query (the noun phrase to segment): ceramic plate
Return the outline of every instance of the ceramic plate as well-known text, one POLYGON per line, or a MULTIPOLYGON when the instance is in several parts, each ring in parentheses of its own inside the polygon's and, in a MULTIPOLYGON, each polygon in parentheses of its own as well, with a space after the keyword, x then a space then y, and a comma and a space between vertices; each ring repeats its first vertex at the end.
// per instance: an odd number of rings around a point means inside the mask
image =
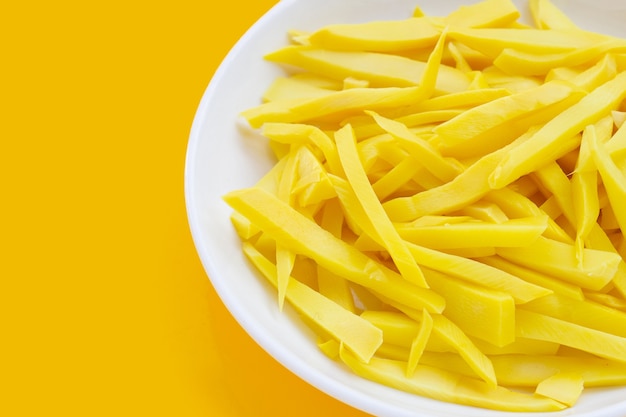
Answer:
MULTIPOLYGON (((529 417, 537 414, 498 412, 446 403, 404 393, 358 377, 322 354, 315 345, 315 338, 288 307, 283 313, 278 311, 275 291, 254 273, 242 255, 240 242, 229 220, 231 210, 220 198, 229 191, 253 185, 272 165, 273 161, 263 139, 241 122, 238 115, 242 110, 259 104, 261 96, 273 79, 283 73, 278 67, 263 60, 263 55, 287 44, 286 32, 292 29, 313 30, 327 24, 407 18, 417 5, 429 15, 444 15, 472 0, 283 0, 252 26, 227 56, 209 84, 198 109, 191 131, 186 162, 185 181, 186 201, 191 232, 199 255, 210 280, 229 311, 257 343, 284 366, 312 385, 343 402, 376 416, 469 417, 489 417, 502 416, 529 417)), ((620 0, 552 0, 583 28, 626 37, 626 12, 620 0)), ((623 417, 626 413, 626 388, 587 389, 576 407, 550 416, 623 417)), ((515 1, 522 12, 526 14, 527 2, 515 1)))

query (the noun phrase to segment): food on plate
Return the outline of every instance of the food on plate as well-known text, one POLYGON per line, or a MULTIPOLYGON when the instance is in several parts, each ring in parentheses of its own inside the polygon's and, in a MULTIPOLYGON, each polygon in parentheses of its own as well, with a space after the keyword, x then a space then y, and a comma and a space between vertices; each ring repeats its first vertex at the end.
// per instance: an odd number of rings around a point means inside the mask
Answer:
POLYGON ((231 219, 248 260, 276 290, 278 308, 290 304, 317 336, 320 351, 360 376, 408 392, 453 403, 510 411, 555 411, 574 406, 586 387, 626 385, 626 211, 626 40, 588 31, 578 26, 548 0, 529 0, 529 24, 510 0, 486 0, 459 8, 446 16, 427 16, 419 7, 403 20, 329 25, 309 33, 295 29, 289 33, 290 44, 267 54, 266 59, 286 71, 269 85, 258 106, 241 111, 246 123, 260 132, 275 155, 275 164, 254 186, 229 192, 223 199, 234 209, 231 219))

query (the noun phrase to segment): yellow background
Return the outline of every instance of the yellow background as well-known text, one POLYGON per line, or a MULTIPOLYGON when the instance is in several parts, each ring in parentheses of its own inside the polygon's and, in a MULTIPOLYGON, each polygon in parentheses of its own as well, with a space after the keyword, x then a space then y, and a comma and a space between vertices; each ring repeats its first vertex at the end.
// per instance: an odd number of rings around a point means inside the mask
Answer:
POLYGON ((234 43, 276 0, 232 1, 45 1, 3 2, 0 8, 0 214, 0 416, 301 416, 365 416, 303 383, 257 347, 229 315, 214 292, 198 260, 187 225, 183 191, 183 171, 188 134, 197 105, 215 69, 234 43))

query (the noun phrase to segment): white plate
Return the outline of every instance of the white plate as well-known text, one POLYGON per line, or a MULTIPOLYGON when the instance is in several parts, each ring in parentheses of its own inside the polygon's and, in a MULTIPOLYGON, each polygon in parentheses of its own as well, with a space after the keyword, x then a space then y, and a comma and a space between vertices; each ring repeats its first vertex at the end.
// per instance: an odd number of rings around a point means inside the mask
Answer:
MULTIPOLYGON (((445 403, 405 393, 359 378, 325 356, 317 349, 312 336, 288 307, 285 314, 278 311, 275 292, 255 275, 242 255, 240 243, 229 220, 231 210, 220 198, 229 191, 253 185, 271 166, 272 160, 263 140, 253 131, 241 127, 237 116, 242 110, 257 105, 263 92, 274 78, 282 73, 278 67, 263 60, 262 56, 286 44, 286 32, 291 29, 313 30, 327 24, 403 18, 408 17, 418 4, 429 15, 444 15, 471 0, 283 0, 258 21, 234 47, 217 71, 203 97, 192 126, 188 148, 185 176, 185 195, 191 232, 199 255, 210 280, 229 311, 258 344, 288 369, 315 387, 352 406, 374 415, 401 417, 405 416, 486 417, 504 416, 529 417, 537 414, 498 412, 445 403)), ((626 9, 622 0, 552 0, 583 28, 626 37, 626 9)), ((626 414, 626 388, 587 390, 577 405, 572 409, 550 414, 551 416, 622 417, 626 414)), ((525 14, 527 1, 513 0, 525 14)))

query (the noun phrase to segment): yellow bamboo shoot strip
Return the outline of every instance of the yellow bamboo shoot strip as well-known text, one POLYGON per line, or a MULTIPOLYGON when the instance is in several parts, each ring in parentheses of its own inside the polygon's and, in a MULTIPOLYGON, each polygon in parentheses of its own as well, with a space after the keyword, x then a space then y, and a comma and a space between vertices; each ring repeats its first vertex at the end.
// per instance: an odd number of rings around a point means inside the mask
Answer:
MULTIPOLYGON (((475 373, 459 355, 453 352, 425 352, 422 359, 422 365, 429 366, 439 369, 468 377, 475 377, 475 373)), ((402 360, 401 353, 398 351, 396 355, 398 360, 402 360)), ((498 379, 498 385, 505 387, 507 386, 498 379)))
POLYGON ((373 166, 382 159, 390 165, 393 166, 405 159, 408 155, 407 151, 396 146, 397 142, 393 136, 385 133, 384 134, 373 136, 362 140, 357 144, 360 158, 363 166, 366 172, 371 173, 373 166))
POLYGON ((583 254, 583 265, 579 267, 576 255, 576 249, 574 245, 564 243, 541 237, 531 247, 505 248, 498 248, 497 253, 504 258, 518 264, 547 274, 579 286, 584 289, 599 290, 606 286, 616 276, 618 265, 622 260, 620 256, 614 253, 604 251, 585 248, 583 254))
MULTIPOLYGON (((269 61, 296 66, 308 71, 328 76, 335 79, 342 80, 350 76, 369 81, 371 87, 406 87, 417 86, 421 84, 424 71, 428 68, 427 63, 396 55, 370 52, 360 52, 338 51, 305 46, 287 46, 265 56, 269 61)), ((469 79, 464 73, 452 67, 442 65, 438 67, 439 75, 436 82, 436 91, 441 94, 446 93, 465 91, 469 84, 469 79)))
POLYGON ((549 0, 530 0, 529 5, 533 21, 536 27, 540 29, 578 29, 578 26, 549 0))
POLYGON ((428 142, 419 137, 411 132, 407 126, 402 123, 381 116, 372 111, 366 111, 383 130, 395 137, 398 141, 400 146, 406 149, 412 155, 419 160, 428 171, 443 182, 447 182, 451 180, 461 172, 462 168, 459 164, 448 158, 444 158, 438 150, 428 142))
POLYGON ((583 71, 571 81, 585 91, 590 92, 601 85, 615 77, 617 70, 616 61, 613 54, 607 54, 593 66, 587 70, 583 71))
MULTIPOLYGON (((406 349, 407 355, 403 358, 408 359, 408 354, 412 345, 422 326, 423 314, 417 321, 400 312, 394 311, 385 311, 369 309, 362 312, 361 317, 370 322, 383 331, 383 336, 384 344, 399 347, 406 349)), ((450 345, 435 334, 431 333, 425 349, 430 351, 445 352, 454 351, 450 345)))
MULTIPOLYGON (((421 322, 412 319, 402 313, 387 311, 368 310, 361 313, 362 317, 371 322, 377 327, 383 330, 383 343, 377 352, 377 356, 385 356, 396 359, 408 361, 412 342, 419 331, 421 322)), ((517 354, 532 355, 555 355, 561 346, 557 343, 517 337, 514 341, 503 347, 499 347, 485 341, 475 338, 471 338, 474 345, 482 352, 492 358, 496 356, 517 354)), ((445 353, 456 352, 453 348, 439 338, 436 333, 432 333, 428 341, 425 351, 435 353, 445 353)), ((423 360, 431 355, 424 353, 423 360)), ((469 375, 476 375, 472 370, 469 375)))
POLYGON ((297 123, 316 120, 328 116, 333 116, 340 120, 361 109, 366 108, 376 110, 406 106, 424 98, 422 89, 418 87, 388 87, 386 88, 355 88, 347 90, 337 91, 321 97, 304 100, 294 99, 268 102, 243 111, 241 114, 253 128, 257 128, 268 122, 297 123))
POLYGON ((575 171, 572 176, 571 183, 571 190, 575 219, 577 256, 582 263, 582 258, 584 243, 594 227, 597 225, 597 221, 600 211, 600 206, 598 192, 598 177, 596 168, 592 158, 590 146, 590 137, 596 135, 596 129, 592 124, 584 130, 575 171))
POLYGON ((479 350, 469 338, 456 324, 446 317, 439 314, 432 315, 433 323, 433 332, 455 349, 476 374, 480 378, 487 383, 487 385, 493 387, 497 385, 497 379, 490 360, 479 350))
POLYGON ((537 238, 543 234, 547 227, 548 216, 509 220, 503 223, 469 222, 428 226, 402 225, 395 226, 402 238, 415 244, 433 249, 465 248, 478 247, 510 247, 527 246, 533 243, 537 238))
MULTIPOLYGON (((381 205, 369 181, 360 161, 353 132, 349 124, 335 133, 335 139, 340 159, 347 178, 365 215, 381 240, 381 242, 388 251, 402 276, 409 281, 424 288, 428 286, 418 265, 394 227, 381 205)), ((350 211, 350 206, 345 208, 350 211)))
POLYGON ((446 299, 446 307, 443 314, 455 323, 466 335, 475 337, 500 347, 512 343, 515 339, 515 303, 513 298, 510 294, 483 287, 452 278, 443 273, 424 268, 424 273, 431 287, 438 293, 443 295, 446 299))
POLYGON ((445 67, 442 63, 443 54, 444 52, 447 39, 447 28, 444 28, 441 33, 434 48, 430 53, 427 60, 426 65, 420 77, 419 85, 421 88, 424 95, 424 99, 428 99, 436 92, 439 87, 438 80, 444 78, 445 67))
POLYGON ((409 283, 398 274, 373 260, 344 241, 337 238, 311 220, 263 190, 254 187, 231 192, 224 196, 224 200, 233 208, 248 218, 262 230, 282 244, 290 248, 297 254, 301 254, 314 260, 325 268, 333 271, 339 275, 406 305, 425 308, 432 312, 442 312, 445 305, 444 299, 434 292, 409 283))
POLYGON ((322 203, 336 196, 334 189, 328 175, 327 171, 308 146, 298 146, 297 154, 298 166, 298 178, 291 191, 292 197, 300 207, 305 207, 322 203))
MULTIPOLYGON (((626 112, 618 110, 616 110, 611 112, 611 118, 613 119, 614 127, 614 128, 618 130, 616 131, 614 136, 618 134, 619 131, 625 123, 626 121, 626 112)), ((624 135, 624 132, 621 132, 618 136, 624 135)), ((625 138, 621 138, 622 141, 625 138)), ((611 139, 615 139, 617 138, 613 138, 611 139)))
POLYGON ((276 250, 276 241, 271 237, 264 232, 260 232, 251 242, 255 242, 254 243, 255 248, 263 254, 266 258, 271 259, 275 256, 276 250))
POLYGON ((414 157, 409 156, 396 165, 382 177, 371 185, 379 200, 384 200, 407 184, 414 177, 420 172, 423 168, 414 157))
POLYGON ((355 304, 359 311, 375 310, 379 310, 387 308, 385 304, 378 296, 375 292, 363 286, 357 284, 353 282, 350 282, 350 288, 352 292, 355 304))
MULTIPOLYGON (((506 222, 509 220, 508 216, 497 205, 486 201, 480 200, 461 209, 456 213, 457 215, 468 216, 476 220, 498 224, 506 222)), ((542 216, 534 216, 538 218, 542 216)))
MULTIPOLYGON (((626 364, 599 358, 591 357, 583 358, 572 356, 546 355, 503 355, 490 357, 497 375, 499 383, 505 386, 528 387, 534 387, 542 381, 559 372, 574 372, 580 374, 583 378, 585 387, 595 387, 616 386, 626 384, 626 364)), ((429 353, 429 357, 434 355, 429 353)))
MULTIPOLYGON (((348 281, 329 270, 317 265, 317 272, 318 288, 319 292, 337 303, 346 309, 354 313, 356 310, 352 293, 348 281)), ((342 238, 342 233, 344 218, 338 199, 332 199, 325 203, 321 217, 320 226, 331 233, 338 238, 342 238)))
POLYGON ((484 0, 472 5, 461 6, 443 18, 445 24, 452 26, 481 28, 486 27, 504 27, 516 21, 520 16, 520 12, 510 0, 484 0))
POLYGON ((287 34, 290 41, 294 44, 304 45, 308 45, 310 44, 309 39, 308 40, 310 34, 309 31, 305 31, 296 29, 290 29, 285 33, 287 34))
MULTIPOLYGON (((360 361, 368 362, 382 343, 382 331, 367 321, 347 310, 306 285, 290 277, 285 296, 298 312, 340 341, 358 357, 360 361)), ((259 252, 249 243, 244 243, 243 248, 244 252, 255 266, 274 286, 278 286, 276 266, 259 252)))
MULTIPOLYGON (((487 88, 491 87, 487 80, 486 79, 482 71, 476 70, 475 71, 471 71, 470 75, 471 77, 471 82, 469 88, 470 89, 480 89, 487 88)), ((454 42, 449 44, 454 45, 454 42)))
POLYGON ((616 240, 611 240, 612 243, 615 242, 614 244, 616 249, 621 256, 625 259, 626 259, 626 238, 620 231, 619 236, 617 232, 612 235, 615 239, 616 240))
POLYGON ((532 175, 537 178, 541 185, 549 192, 556 202, 562 213, 571 225, 575 225, 576 223, 572 193, 570 180, 556 161, 552 161, 536 170, 532 175))
POLYGON ((491 256, 495 255, 496 251, 494 247, 476 247, 474 248, 456 248, 442 249, 442 251, 448 254, 472 259, 484 257, 491 256))
MULTIPOLYGON (((552 354, 541 354, 513 353, 511 354, 493 355, 489 356, 497 376, 499 385, 507 387, 521 387, 534 388, 542 381, 560 372, 566 373, 571 372, 579 374, 583 379, 585 387, 602 387, 623 385, 626 381, 626 364, 591 356, 583 358, 574 356, 564 356, 552 354)), ((425 352, 422 358, 422 364, 461 374, 467 376, 473 376, 473 372, 457 354, 448 352, 425 352)), ((384 344, 380 347, 398 360, 406 360, 407 354, 405 349, 388 349, 384 344)))
POLYGON ((479 258, 475 260, 507 272, 528 282, 552 291, 556 294, 560 294, 568 297, 574 300, 584 300, 584 294, 581 288, 575 285, 555 278, 534 270, 526 268, 506 260, 498 256, 490 256, 479 258))
POLYGON ((370 86, 370 85, 369 81, 365 80, 361 80, 353 77, 348 77, 343 80, 343 84, 342 89, 347 90, 345 89, 358 88, 366 88, 370 86))
MULTIPOLYGON (((317 285, 317 267, 316 263, 312 260, 308 258, 301 256, 297 256, 294 265, 293 271, 291 276, 295 279, 304 284, 312 288, 316 289, 317 285)), ((266 258, 272 260, 271 256, 266 256, 266 258)))
POLYGON ((538 77, 512 74, 504 71, 490 63, 489 65, 481 71, 482 77, 490 88, 504 88, 510 91, 511 94, 517 93, 540 86, 542 84, 551 80, 546 77, 542 78, 538 77))
POLYGON ((598 174, 591 155, 591 151, 589 147, 589 136, 596 134, 596 129, 591 125, 584 130, 575 170, 572 176, 572 203, 574 207, 574 213, 576 220, 576 241, 580 247, 591 231, 593 224, 597 219, 600 213, 600 201, 598 195, 598 174))
MULTIPOLYGON (((310 99, 305 101, 293 100, 270 102, 245 111, 242 114, 248 121, 251 126, 258 127, 264 123, 273 121, 292 122, 313 121, 329 116, 333 122, 337 122, 362 109, 376 110, 401 107, 428 99, 438 87, 438 81, 443 80, 447 83, 445 87, 454 82, 452 78, 456 75, 458 81, 464 82, 462 73, 454 74, 454 69, 448 68, 449 80, 445 76, 446 68, 440 64, 445 43, 446 29, 441 34, 435 47, 421 70, 419 78, 418 87, 409 87, 393 89, 397 87, 379 88, 353 88, 332 93, 322 97, 310 99)), ((396 55, 377 54, 385 57, 405 59, 396 55)), ((360 78, 373 84, 371 78, 361 76, 360 78)), ((369 71, 376 67, 367 67, 363 69, 369 71)), ((352 77, 352 72, 341 78, 352 77)), ((333 66, 337 64, 333 61, 327 64, 333 66)), ((357 62, 348 58, 349 63, 357 62)), ((348 68, 349 72, 355 68, 348 68)), ((413 60, 409 62, 419 62, 413 60)), ((401 62, 396 63, 401 66, 401 62)))
POLYGON ((447 94, 431 98, 406 107, 393 110, 385 109, 384 115, 389 118, 398 119, 415 115, 422 112, 465 109, 480 105, 511 94, 509 90, 505 88, 483 88, 485 89, 467 90, 460 92, 447 94))
POLYGON ((470 216, 458 216, 436 215, 426 215, 415 220, 409 223, 396 223, 396 228, 414 228, 421 227, 440 226, 454 224, 465 223, 475 221, 477 221, 470 216))
MULTIPOLYGON (((473 342, 456 324, 446 317, 440 314, 432 315, 433 321, 432 337, 448 345, 454 351, 458 353, 479 378, 491 385, 496 385, 497 381, 491 364, 489 360, 476 346, 473 342)), ((418 322, 422 319, 422 312, 387 298, 383 296, 382 299, 388 304, 405 314, 412 319, 418 322)), ((449 351, 449 349, 444 350, 449 351)))
POLYGON ((546 30, 530 28, 519 29, 515 28, 483 28, 477 29, 454 27, 449 30, 450 38, 466 45, 494 59, 504 50, 508 48, 527 52, 544 53, 554 53, 572 51, 610 38, 607 36, 575 29, 571 30, 546 30))
POLYGON ((330 177, 334 186, 343 210, 348 228, 354 233, 356 239, 353 243, 355 249, 366 252, 368 251, 387 252, 382 240, 359 202, 354 190, 345 179, 331 175, 330 177))
POLYGON ((420 168, 417 174, 412 178, 412 182, 418 186, 413 188, 410 192, 403 193, 402 195, 390 196, 389 200, 393 199, 407 195, 412 195, 419 192, 440 186, 442 182, 432 175, 420 164, 420 168))
MULTIPOLYGON (((447 154, 458 152, 463 149, 463 155, 472 152, 470 148, 479 149, 482 154, 492 151, 508 143, 528 129, 531 125, 520 120, 551 105, 564 101, 571 97, 574 92, 572 86, 560 81, 552 81, 535 88, 500 98, 473 108, 466 111, 449 121, 445 122, 434 129, 441 139, 442 151, 447 154)), ((551 114, 546 114, 545 124, 551 114)), ((543 122, 534 120, 532 125, 543 122)), ((572 100, 568 100, 569 105, 573 104, 572 100)))
POLYGON ((433 24, 430 18, 421 17, 390 21, 376 21, 353 24, 336 24, 328 25, 312 33, 308 38, 310 44, 318 47, 337 50, 383 52, 397 52, 412 49, 419 49, 433 46, 439 37, 440 31, 433 24))
POLYGON ((339 161, 335 144, 329 136, 317 127, 305 124, 289 123, 265 123, 262 128, 262 134, 269 139, 280 143, 291 144, 309 144, 314 148, 320 149, 324 156, 328 164, 330 172, 336 175, 342 174, 341 165, 339 161))
POLYGON ((529 76, 539 76, 546 75, 555 68, 559 68, 563 67, 568 68, 591 63, 596 60, 604 54, 611 53, 618 53, 626 51, 626 42, 623 40, 606 40, 571 51, 545 54, 533 52, 527 52, 511 49, 504 49, 494 61, 494 65, 504 71, 513 74, 529 76))
MULTIPOLYGON (((376 352, 376 357, 384 359, 391 359, 408 363, 409 358, 410 354, 410 348, 394 345, 384 342, 376 352)), ((463 365, 467 366, 466 364, 463 365)))
POLYGON ((448 120, 456 116, 462 112, 461 110, 434 110, 432 111, 426 111, 400 117, 396 120, 401 123, 402 123, 408 127, 413 127, 437 123, 448 120))
POLYGON ((522 304, 531 300, 550 294, 551 290, 529 283, 509 273, 471 259, 453 255, 427 248, 407 242, 407 246, 417 261, 421 266, 445 273, 471 283, 511 294, 517 304, 522 304))
POLYGON ((340 343, 334 339, 318 338, 317 345, 320 350, 328 357, 333 360, 339 360, 339 355, 340 343))
POLYGON ((528 131, 529 128, 542 125, 581 99, 583 91, 572 91, 568 97, 553 103, 549 103, 543 107, 514 118, 492 128, 484 131, 471 139, 450 145, 444 145, 440 146, 442 154, 460 159, 479 157, 508 144, 521 135, 528 131))
POLYGON ((556 342, 562 345, 588 352, 597 356, 626 364, 626 338, 607 333, 555 318, 517 308, 516 314, 516 336, 556 342))
MULTIPOLYGON (((561 66, 562 67, 552 68, 545 76, 545 81, 560 80, 568 82, 573 82, 583 71, 583 69, 579 67, 574 68, 561 66)), ((504 55, 507 51, 504 51, 503 54, 504 55)))
POLYGON ((231 222, 234 227, 236 232, 242 241, 248 240, 257 235, 260 231, 260 229, 254 225, 246 218, 238 212, 234 211, 230 217, 231 222))
POLYGON ((296 99, 308 99, 321 97, 333 92, 333 90, 319 87, 290 77, 279 77, 273 81, 269 88, 267 88, 263 95, 262 100, 265 102, 296 99))
MULTIPOLYGON (((622 121, 621 124, 615 123, 618 125, 618 129, 612 137, 606 142, 607 150, 611 155, 612 158, 623 158, 623 155, 626 150, 626 122, 622 121)), ((622 113, 618 116, 626 118, 626 113, 622 113)), ((616 117, 616 112, 612 112, 616 117)))
POLYGON ((611 116, 614 122, 614 124, 617 129, 620 129, 626 120, 626 112, 617 110, 612 112, 611 111, 611 116))
POLYGON ((507 155, 510 150, 515 148, 518 143, 528 140, 528 135, 523 135, 511 144, 504 147, 482 157, 450 181, 438 187, 426 190, 409 197, 402 197, 387 201, 383 205, 390 218, 394 221, 411 221, 424 215, 449 213, 479 200, 491 190, 488 180, 490 174, 507 155))
POLYGON ((621 294, 614 293, 617 295, 595 292, 586 292, 585 295, 586 299, 599 303, 610 308, 626 312, 626 301, 621 294))
MULTIPOLYGON (((545 212, 527 197, 517 192, 510 188, 506 187, 501 189, 491 191, 484 196, 484 200, 495 204, 503 210, 508 217, 513 218, 539 216, 546 216, 545 212)), ((574 243, 571 237, 557 224, 550 217, 548 220, 548 226, 544 235, 546 237, 568 243, 574 243)))
POLYGON ((564 148, 564 142, 568 141, 588 125, 596 122, 616 108, 626 95, 626 72, 623 72, 593 91, 569 108, 544 125, 530 139, 518 144, 508 154, 498 165, 489 178, 489 182, 492 188, 501 188, 536 169, 576 148, 579 143, 564 148))
MULTIPOLYGON (((575 242, 575 236, 576 232, 574 228, 566 218, 562 215, 563 213, 555 197, 551 196, 541 204, 540 208, 557 224, 567 233, 570 239, 567 243, 575 242)), ((539 200, 540 199, 539 195, 534 197, 539 200)))
POLYGON ((340 356, 343 362, 357 374, 364 378, 374 381, 408 392, 443 401, 492 409, 511 411, 556 411, 566 408, 563 404, 553 400, 512 391, 502 387, 492 385, 476 379, 425 365, 418 365, 411 379, 405 376, 406 362, 373 357, 368 365, 360 361, 345 349, 340 351, 340 356))
POLYGON ((261 177, 255 185, 255 186, 263 189, 269 193, 273 194, 277 194, 278 190, 278 185, 283 171, 287 161, 287 158, 280 158, 267 172, 266 174, 261 177))
POLYGON ((527 197, 531 197, 535 195, 540 191, 539 187, 533 179, 529 176, 524 176, 508 186, 510 189, 527 197))
MULTIPOLYGON (((295 260, 295 253, 288 248, 277 242, 276 247, 276 268, 278 300, 279 308, 282 312, 286 291, 295 260)), ((296 172, 298 165, 298 151, 291 151, 286 158, 287 160, 278 184, 277 194, 277 198, 289 205, 292 205, 293 190, 296 179, 296 172)))
MULTIPOLYGON (((462 375, 468 377, 475 377, 475 373, 459 355, 453 352, 426 352, 423 357, 422 361, 422 365, 429 366, 462 375)), ((499 382, 498 380, 498 385, 505 386, 499 382)), ((401 358, 398 354, 398 359, 401 360, 401 358)))
POLYGON ((343 80, 336 80, 323 75, 316 74, 308 72, 298 72, 290 75, 289 74, 289 78, 314 86, 321 88, 332 90, 341 90, 343 87, 343 80))
POLYGON ((554 294, 529 302, 524 305, 525 310, 531 311, 560 319, 569 322, 626 338, 626 313, 597 303, 585 300, 574 300, 561 295, 554 294))
MULTIPOLYGON (((607 201, 604 205, 601 200, 601 210, 600 217, 598 221, 599 225, 608 233, 613 232, 620 230, 620 226, 613 208, 607 201)), ((604 185, 599 191, 605 191, 604 185)))
POLYGON ((433 327, 433 319, 426 309, 422 311, 422 319, 419 330, 411 344, 409 356, 407 362, 407 366, 406 373, 407 377, 411 377, 414 374, 421 357, 425 349, 431 334, 433 327))
MULTIPOLYGON (((492 65, 492 60, 483 54, 458 42, 452 41, 448 43, 454 47, 462 56, 464 61, 471 67, 472 71, 469 73, 472 80, 469 88, 475 89, 476 88, 486 88, 490 85, 484 83, 484 78, 480 75, 480 71, 489 66, 492 65)), ((449 49, 449 59, 453 60, 456 66, 456 62, 449 49)), ((453 65, 451 61, 449 65, 453 65)))
POLYGON ((622 232, 626 231, 626 210, 623 209, 626 207, 626 177, 622 172, 615 164, 606 148, 606 145, 598 143, 598 138, 591 134, 589 144, 593 158, 601 177, 616 218, 622 232))
POLYGON ((492 359, 497 356, 516 354, 533 355, 556 355, 561 346, 557 343, 530 339, 520 337, 516 337, 514 341, 502 347, 496 346, 480 339, 472 338, 473 342, 481 351, 492 359))
MULTIPOLYGON (((587 245, 591 248, 615 253, 621 255, 615 247, 603 229, 597 224, 592 229, 587 238, 587 245)), ((612 282, 616 289, 621 295, 622 297, 626 298, 626 263, 623 259, 618 266, 617 272, 612 282)))
MULTIPOLYGON (((394 119, 410 128, 422 126, 436 125, 441 122, 449 120, 463 112, 460 110, 436 110, 412 114, 394 119)), ((355 131, 355 137, 359 140, 385 133, 383 129, 367 115, 360 115, 344 120, 342 124, 350 123, 355 131)))
MULTIPOLYGON (((473 70, 459 49, 454 42, 449 42, 447 45, 448 50, 453 59, 455 63, 455 68, 466 73, 472 73, 473 70)), ((483 80, 483 78, 476 76, 468 88, 475 89, 475 81, 483 80)), ((483 87, 488 87, 488 84, 483 87)), ((477 74, 481 74, 478 71, 477 74)))
MULTIPOLYGON (((408 176, 409 172, 414 172, 414 175, 398 185, 408 192, 419 190, 424 187, 414 179, 423 173, 427 173, 425 169, 420 162, 406 151, 398 147, 393 143, 381 143, 376 148, 377 154, 361 152, 365 147, 358 145, 359 150, 359 154, 363 163, 363 168, 366 172, 369 179, 372 184, 391 174, 391 179, 399 174, 391 172, 397 167, 403 164, 407 164, 406 159, 416 165, 412 168, 405 166, 400 168, 401 171, 405 171, 401 176, 408 176)), ((380 190, 383 194, 387 194, 390 190, 380 190)), ((440 180, 434 179, 438 185, 440 180)), ((381 201, 384 199, 379 197, 381 201)))
MULTIPOLYGON (((430 178, 427 182, 434 181, 438 184, 442 183, 427 172, 416 158, 412 158, 408 151, 398 146, 398 141, 391 135, 384 133, 384 134, 361 140, 357 145, 364 170, 366 171, 372 182, 376 181, 386 174, 394 167, 406 159, 412 159, 419 167, 417 176, 425 172, 430 178)), ((415 178, 413 180, 417 182, 415 178)))

